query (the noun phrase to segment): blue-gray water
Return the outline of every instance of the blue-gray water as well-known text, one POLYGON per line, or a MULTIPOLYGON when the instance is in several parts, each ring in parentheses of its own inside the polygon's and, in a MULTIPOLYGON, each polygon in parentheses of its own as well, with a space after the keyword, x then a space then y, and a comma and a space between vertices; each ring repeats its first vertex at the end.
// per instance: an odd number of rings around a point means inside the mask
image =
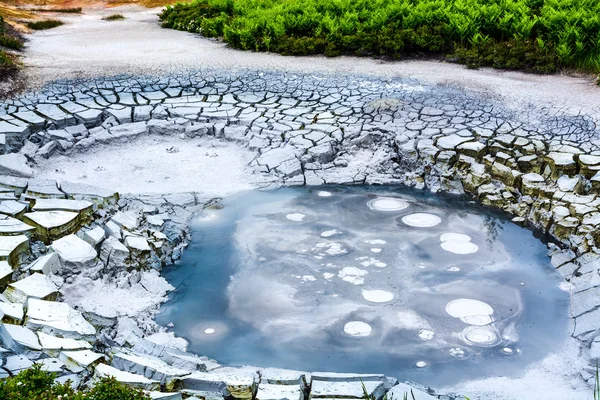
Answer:
MULTIPOLYGON (((528 365, 561 346, 568 333, 568 294, 559 289, 560 276, 551 268, 544 244, 529 231, 512 223, 502 216, 459 197, 440 197, 404 188, 348 187, 302 188, 247 192, 223 200, 223 209, 204 211, 192 221, 192 241, 179 263, 164 270, 164 277, 177 288, 156 319, 161 324, 175 323, 174 332, 190 341, 190 350, 230 365, 252 364, 312 371, 377 372, 439 386, 477 377, 517 375, 528 365), (380 211, 367 204, 380 196, 404 199, 409 207, 398 211, 380 211), (457 233, 471 237, 453 243, 476 252, 458 255, 441 247, 445 233, 457 233), (427 213, 439 217, 440 224, 430 227, 411 227, 403 217, 416 213, 427 213), (487 304, 494 314, 479 311, 473 316, 450 315, 467 312, 474 300, 487 304), (324 198, 322 191, 332 194, 324 198)), ((387 200, 377 204, 390 206, 387 200)))

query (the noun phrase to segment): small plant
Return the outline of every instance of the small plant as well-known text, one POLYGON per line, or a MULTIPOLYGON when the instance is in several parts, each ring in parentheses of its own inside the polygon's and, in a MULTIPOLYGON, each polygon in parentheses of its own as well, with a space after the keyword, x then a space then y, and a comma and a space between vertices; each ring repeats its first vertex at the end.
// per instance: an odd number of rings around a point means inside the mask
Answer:
POLYGON ((127 19, 121 14, 113 14, 102 18, 102 20, 109 21, 115 21, 127 19))
POLYGON ((36 30, 44 30, 54 28, 63 25, 63 22, 58 20, 44 20, 42 21, 30 22, 26 25, 31 29, 36 30))
POLYGON ((5 73, 8 72, 13 72, 16 70, 17 66, 12 56, 7 53, 1 50, 0 51, 0 78, 3 78, 5 73))
POLYGON ((0 46, 1 46, 15 50, 21 50, 24 46, 22 42, 16 38, 6 35, 1 35, 0 38, 0 46))
MULTIPOLYGON (((24 46, 22 39, 18 35, 11 31, 11 29, 7 29, 4 19, 0 16, 0 47, 8 48, 14 50, 21 50, 24 46)), ((0 62, 0 65, 3 65, 7 63, 5 59, 7 57, 3 53, 3 57, 4 62, 0 62)), ((13 64, 10 61, 8 64, 13 64)))
POLYGON ((90 400, 150 400, 150 396, 145 393, 140 389, 132 388, 119 382, 113 377, 104 378, 97 383, 89 392, 84 395, 84 398, 90 400))
POLYGON ((363 398, 367 400, 375 400, 374 397, 375 396, 371 396, 366 388, 366 387, 361 378, 360 381, 362 386, 363 394, 363 398))
POLYGON ((79 7, 75 7, 73 8, 53 8, 49 9, 43 8, 38 8, 30 9, 27 11, 46 12, 67 13, 81 13, 83 8, 79 7))
POLYGON ((71 387, 70 382, 62 384, 55 383, 55 374, 42 370, 42 365, 36 364, 32 368, 22 371, 17 375, 0 381, 0 399, 7 400, 54 400, 58 399, 65 400, 150 400, 150 397, 140 389, 130 387, 118 382, 114 377, 100 379, 90 390, 85 392, 76 390, 71 387))
MULTIPOLYGON (((376 400, 375 396, 370 394, 369 393, 362 379, 360 379, 362 387, 363 395, 363 396, 365 400, 376 400)), ((388 400, 388 397, 386 393, 383 398, 383 400, 388 400)))
POLYGON ((599 371, 598 360, 596 363, 596 368, 594 386, 594 400, 600 400, 600 384, 599 371))
POLYGON ((37 364, 30 369, 22 371, 16 376, 0 381, 0 398, 8 400, 47 399, 55 399, 61 396, 70 400, 75 393, 68 383, 64 384, 54 384, 54 374, 43 371, 41 365, 37 364))
POLYGON ((412 390, 412 388, 410 393, 411 395, 411 399, 409 399, 408 394, 407 392, 404 393, 403 400, 416 400, 413 392, 412 390))

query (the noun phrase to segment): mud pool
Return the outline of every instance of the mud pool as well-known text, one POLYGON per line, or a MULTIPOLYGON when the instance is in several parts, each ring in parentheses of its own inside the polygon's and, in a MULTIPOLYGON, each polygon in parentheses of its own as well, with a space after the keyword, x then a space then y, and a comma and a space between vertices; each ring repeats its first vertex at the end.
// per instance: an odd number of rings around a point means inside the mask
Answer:
POLYGON ((189 349, 231 365, 247 364, 307 370, 375 372, 440 386, 485 376, 521 374, 526 366, 560 347, 568 335, 568 293, 560 289, 562 280, 550 265, 546 247, 530 230, 515 225, 506 218, 461 197, 435 196, 402 188, 346 187, 301 188, 248 192, 222 200, 223 208, 207 209, 192 221, 192 241, 178 265, 165 269, 164 276, 177 288, 156 319, 163 325, 174 323, 174 332, 190 341, 189 349))

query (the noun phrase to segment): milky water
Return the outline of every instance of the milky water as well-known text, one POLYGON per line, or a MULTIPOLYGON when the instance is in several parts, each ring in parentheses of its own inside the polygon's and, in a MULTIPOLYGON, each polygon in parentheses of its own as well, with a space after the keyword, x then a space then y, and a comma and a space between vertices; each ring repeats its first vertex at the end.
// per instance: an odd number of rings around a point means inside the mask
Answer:
POLYGON ((559 348, 568 335, 568 294, 560 290, 561 277, 551 268, 544 244, 529 230, 517 226, 502 216, 461 197, 441 197, 401 188, 347 187, 300 188, 265 192, 248 192, 223 200, 223 208, 206 210, 192 222, 192 241, 178 265, 164 269, 164 277, 177 288, 156 319, 162 324, 174 323, 174 332, 190 341, 190 350, 231 365, 251 364, 314 371, 375 372, 440 386, 482 376, 519 375, 528 364, 559 348))

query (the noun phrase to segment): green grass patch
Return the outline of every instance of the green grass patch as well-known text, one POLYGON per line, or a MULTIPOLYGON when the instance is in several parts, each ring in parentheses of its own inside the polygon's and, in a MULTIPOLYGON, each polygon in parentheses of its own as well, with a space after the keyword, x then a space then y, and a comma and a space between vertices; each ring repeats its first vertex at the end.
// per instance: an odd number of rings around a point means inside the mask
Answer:
POLYGON ((27 11, 44 12, 69 13, 75 13, 77 14, 82 12, 82 8, 80 7, 75 7, 73 8, 36 8, 27 10, 27 11))
POLYGON ((23 40, 16 32, 16 31, 9 26, 5 24, 4 19, 0 15, 0 47, 3 47, 14 50, 21 50, 24 46, 23 40))
POLYGON ((150 400, 149 396, 139 389, 131 388, 118 382, 113 378, 104 378, 95 383, 92 388, 85 392, 72 389, 69 383, 59 384, 54 382, 55 374, 43 371, 38 364, 32 368, 21 372, 17 375, 0 381, 0 399, 11 400, 30 400, 34 399, 43 400, 54 400, 58 399, 69 400, 150 400))
POLYGON ((0 35, 0 46, 15 50, 21 50, 24 46, 23 42, 16 38, 5 34, 4 35, 0 35))
POLYGON ((221 38, 234 48, 256 51, 268 51, 291 55, 323 54, 327 56, 350 55, 381 57, 396 59, 413 56, 437 56, 444 54, 471 67, 486 66, 543 73, 553 72, 561 68, 573 68, 593 72, 600 72, 600 1, 594 0, 195 0, 189 3, 180 3, 166 7, 160 15, 163 27, 199 33, 205 36, 221 38))
POLYGON ((3 75, 2 71, 4 70, 4 71, 16 69, 17 66, 13 59, 9 54, 2 50, 0 50, 0 77, 4 76, 3 75))
POLYGON ((102 18, 102 20, 109 21, 115 21, 127 19, 121 14, 113 14, 102 18))
POLYGON ((31 22, 27 23, 27 25, 30 29, 37 30, 44 30, 54 28, 63 25, 63 22, 58 20, 45 20, 41 21, 31 22))

